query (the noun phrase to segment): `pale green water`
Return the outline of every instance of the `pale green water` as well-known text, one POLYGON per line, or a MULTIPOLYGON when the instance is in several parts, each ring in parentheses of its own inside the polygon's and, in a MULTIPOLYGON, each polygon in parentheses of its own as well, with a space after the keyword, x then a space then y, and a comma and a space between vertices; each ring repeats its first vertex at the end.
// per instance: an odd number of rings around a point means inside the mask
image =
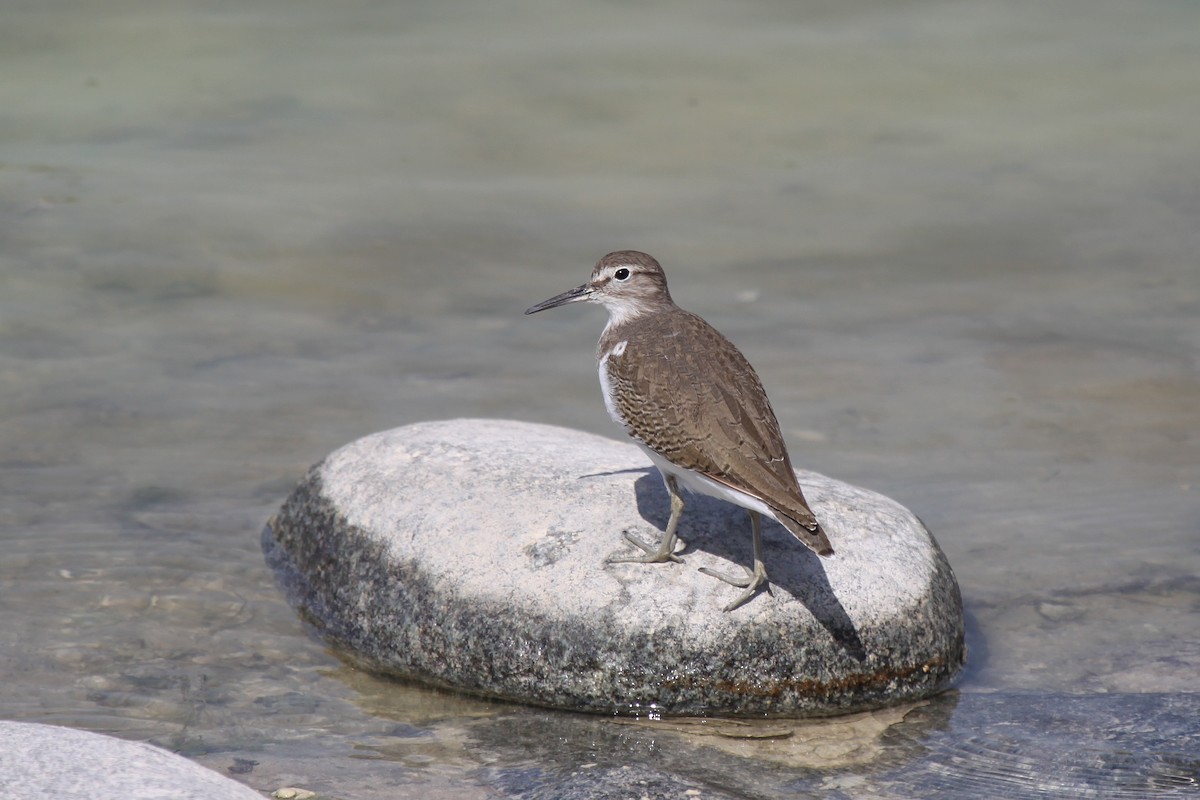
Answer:
POLYGON ((166 744, 264 790, 295 782, 336 798, 675 795, 694 787, 704 796, 837 797, 1113 795, 1195 792, 1200 775, 1200 348, 1200 6, 1190 3, 600 4, 28 3, 0 10, 0 716, 73 725, 166 744), (677 299, 738 341, 762 374, 799 464, 893 495, 923 517, 955 566, 970 616, 972 660, 957 694, 844 738, 856 757, 762 745, 733 753, 667 732, 464 700, 375 680, 352 671, 305 634, 262 563, 257 531, 309 464, 355 436, 432 417, 495 416, 561 424, 616 436, 600 402, 591 353, 604 316, 575 307, 524 319, 523 308, 582 281, 600 254, 632 246, 662 259, 677 299), (639 788, 621 781, 620 765, 655 779, 639 788))

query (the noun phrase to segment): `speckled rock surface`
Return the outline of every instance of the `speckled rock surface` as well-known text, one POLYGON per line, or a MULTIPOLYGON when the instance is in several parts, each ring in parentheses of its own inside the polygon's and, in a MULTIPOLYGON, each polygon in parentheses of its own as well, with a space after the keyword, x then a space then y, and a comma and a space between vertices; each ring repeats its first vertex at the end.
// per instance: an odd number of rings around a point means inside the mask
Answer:
POLYGON ((262 795, 233 780, 160 748, 81 730, 42 724, 0 721, 0 784, 3 797, 25 800, 141 800, 262 800, 262 795))
POLYGON ((499 420, 455 420, 417 424, 368 436, 339 449, 314 467, 263 531, 263 549, 295 606, 351 659, 371 669, 466 691, 547 706, 610 713, 813 715, 850 712, 923 697, 945 688, 962 665, 964 628, 959 587, 940 549, 915 515, 881 495, 806 471, 797 475, 838 554, 824 561, 808 551, 779 525, 764 519, 763 538, 771 589, 729 614, 720 609, 741 591, 696 571, 703 565, 734 572, 750 562, 750 530, 744 510, 708 497, 689 495, 680 528, 683 564, 606 564, 606 558, 633 550, 620 535, 625 529, 649 541, 661 536, 670 512, 666 489, 645 455, 631 444, 555 427, 499 420))

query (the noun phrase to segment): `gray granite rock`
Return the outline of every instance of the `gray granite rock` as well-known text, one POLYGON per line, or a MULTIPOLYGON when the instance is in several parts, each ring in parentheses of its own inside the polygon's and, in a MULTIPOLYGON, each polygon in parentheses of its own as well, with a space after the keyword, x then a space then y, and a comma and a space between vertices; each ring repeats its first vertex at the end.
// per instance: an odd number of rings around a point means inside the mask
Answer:
POLYGON ((628 530, 649 541, 661 535, 669 514, 668 497, 657 472, 637 447, 592 435, 543 425, 493 420, 453 420, 418 424, 365 437, 338 450, 314 467, 262 533, 264 550, 294 605, 351 659, 373 670, 488 696, 562 708, 612 713, 817 715, 855 711, 925 697, 946 687, 962 665, 964 625, 958 585, 940 549, 916 516, 886 497, 807 471, 797 475, 838 554, 830 560, 816 557, 776 523, 764 520, 763 533, 771 590, 728 614, 720 610, 739 590, 696 571, 702 565, 733 571, 750 563, 750 531, 744 510, 711 498, 691 495, 680 526, 683 564, 606 564, 606 558, 632 551, 620 533, 628 530))
POLYGON ((24 800, 200 800, 262 800, 263 796, 243 785, 181 757, 148 744, 127 741, 91 732, 43 724, 0 721, 0 782, 3 797, 24 800))

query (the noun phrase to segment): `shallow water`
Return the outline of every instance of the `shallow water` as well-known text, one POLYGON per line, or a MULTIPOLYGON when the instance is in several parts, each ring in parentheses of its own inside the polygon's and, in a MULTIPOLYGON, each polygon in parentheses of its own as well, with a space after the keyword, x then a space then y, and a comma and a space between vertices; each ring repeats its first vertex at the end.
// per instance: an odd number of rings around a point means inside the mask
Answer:
POLYGON ((670 797, 1153 796, 1200 790, 1200 314, 1197 5, 1189 3, 658 4, 648 8, 611 4, 143 3, 35 3, 5 10, 0 42, 0 650, 0 713, 7 718, 61 723, 163 744, 264 790, 296 783, 332 797, 670 797), (374 679, 344 665, 309 635, 274 585, 258 549, 258 529, 310 464, 353 437, 419 420, 460 416, 513 417, 616 435, 601 406, 591 355, 604 315, 575 307, 524 319, 524 307, 583 281, 600 254, 631 246, 663 260, 676 298, 739 342, 763 376, 798 464, 887 493, 922 515, 957 570, 969 616, 971 660, 957 690, 914 709, 749 733, 626 724, 472 700, 374 679))

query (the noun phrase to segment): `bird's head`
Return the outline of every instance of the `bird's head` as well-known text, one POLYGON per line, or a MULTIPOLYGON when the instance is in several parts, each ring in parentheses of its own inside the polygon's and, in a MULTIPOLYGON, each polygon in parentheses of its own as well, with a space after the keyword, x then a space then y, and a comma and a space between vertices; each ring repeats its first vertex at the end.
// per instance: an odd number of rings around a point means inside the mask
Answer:
POLYGON ((654 258, 643 252, 627 250, 609 253, 598 261, 588 282, 535 305, 526 310, 525 315, 567 304, 584 301, 603 305, 609 313, 611 324, 619 324, 647 313, 673 306, 663 269, 654 258))

